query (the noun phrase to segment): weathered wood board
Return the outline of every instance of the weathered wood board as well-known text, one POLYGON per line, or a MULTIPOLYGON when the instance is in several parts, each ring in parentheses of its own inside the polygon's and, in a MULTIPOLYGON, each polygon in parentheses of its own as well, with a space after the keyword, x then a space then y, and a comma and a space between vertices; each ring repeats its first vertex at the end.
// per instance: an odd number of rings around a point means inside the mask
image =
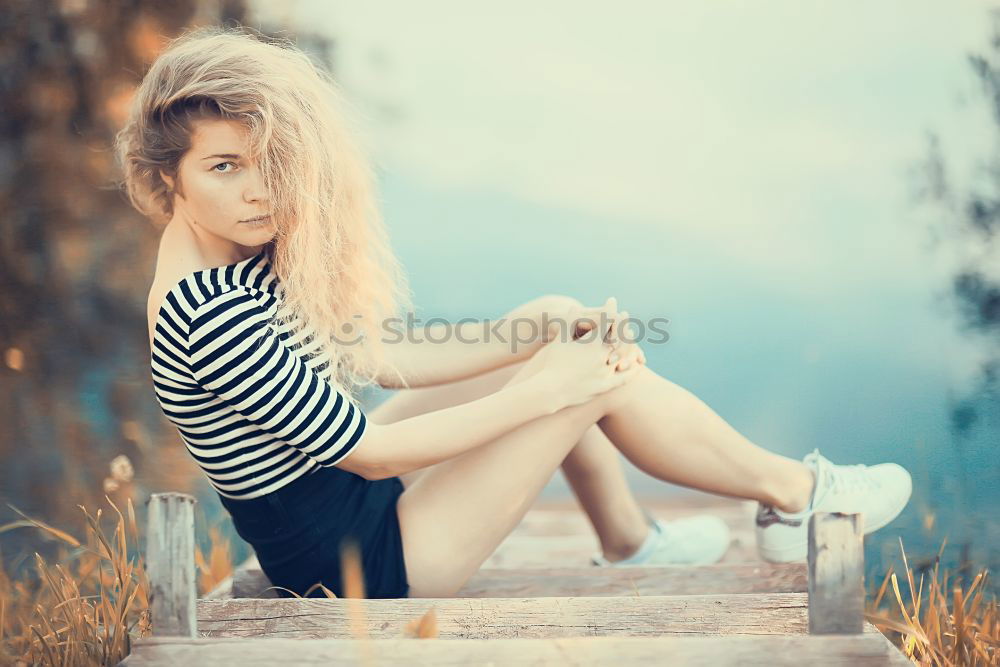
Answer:
MULTIPOLYGON (((591 566, 580 567, 501 569, 483 569, 476 573, 455 596, 461 598, 510 597, 543 597, 714 594, 771 592, 805 592, 807 588, 806 564, 738 563, 692 567, 677 566, 663 567, 602 568, 591 566)), ((231 589, 219 587, 213 598, 248 597, 278 598, 277 594, 255 560, 251 560, 233 576, 231 589)))
POLYGON ((323 640, 267 638, 249 640, 245 639, 144 639, 136 642, 132 655, 121 664, 127 667, 159 667, 169 665, 183 665, 187 667, 270 667, 278 664, 411 666, 428 665, 464 666, 471 665, 655 665, 732 666, 817 667, 840 666, 861 667, 904 666, 912 664, 879 633, 845 636, 779 636, 775 635, 708 637, 679 636, 651 638, 619 637, 583 637, 540 639, 451 640, 445 639, 384 639, 377 641, 342 639, 323 640))
MULTIPOLYGON (((762 594, 619 597, 470 598, 358 599, 239 599, 198 601, 198 634, 205 637, 252 637, 265 635, 292 638, 352 638, 352 613, 371 638, 400 638, 407 623, 434 607, 440 637, 458 639, 534 638, 573 636, 657 636, 667 634, 805 634, 807 630, 807 593, 762 594)), ((867 631, 878 631, 869 625, 867 631)))
POLYGON ((695 567, 597 568, 587 561, 598 545, 585 515, 574 506, 534 508, 456 597, 381 600, 232 598, 269 585, 253 557, 210 594, 197 602, 197 637, 150 637, 137 641, 124 665, 233 665, 310 664, 447 665, 639 663, 701 665, 909 665, 909 661, 870 623, 860 622, 861 634, 809 634, 808 564, 770 564, 757 559, 752 530, 754 504, 719 500, 710 504, 644 506, 657 516, 676 517, 706 512, 722 516, 733 529, 734 543, 722 564, 695 567), (435 639, 408 638, 407 626, 434 609, 435 639))

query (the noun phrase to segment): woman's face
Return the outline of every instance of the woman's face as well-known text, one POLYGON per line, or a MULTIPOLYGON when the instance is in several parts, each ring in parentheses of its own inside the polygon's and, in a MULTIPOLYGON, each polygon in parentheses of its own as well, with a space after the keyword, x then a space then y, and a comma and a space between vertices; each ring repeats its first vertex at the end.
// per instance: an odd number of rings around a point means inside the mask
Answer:
POLYGON ((275 230, 272 218, 254 221, 248 219, 271 214, 260 174, 255 164, 249 161, 246 130, 242 124, 231 120, 208 119, 194 121, 190 148, 181 161, 178 168, 179 184, 164 173, 163 179, 174 191, 174 219, 178 218, 205 233, 246 246, 258 246, 274 238, 275 230))

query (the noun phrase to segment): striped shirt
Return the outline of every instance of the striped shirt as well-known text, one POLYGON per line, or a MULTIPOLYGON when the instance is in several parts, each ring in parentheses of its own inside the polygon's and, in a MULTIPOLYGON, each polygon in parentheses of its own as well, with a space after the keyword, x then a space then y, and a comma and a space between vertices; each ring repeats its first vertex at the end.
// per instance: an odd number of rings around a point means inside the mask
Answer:
POLYGON ((155 322, 151 360, 154 393, 165 415, 177 428, 187 448, 219 494, 236 500, 263 496, 322 466, 335 466, 359 445, 368 421, 359 406, 332 382, 330 364, 317 358, 315 340, 300 326, 269 323, 283 292, 265 249, 256 255, 230 265, 194 271, 175 284, 165 296, 155 322))

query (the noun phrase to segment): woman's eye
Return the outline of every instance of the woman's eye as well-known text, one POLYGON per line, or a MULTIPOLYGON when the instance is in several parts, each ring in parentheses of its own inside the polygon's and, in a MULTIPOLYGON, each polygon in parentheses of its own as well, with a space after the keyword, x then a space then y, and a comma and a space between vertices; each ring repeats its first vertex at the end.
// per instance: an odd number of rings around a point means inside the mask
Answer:
POLYGON ((220 172, 218 173, 229 173, 226 171, 218 170, 218 167, 231 164, 231 165, 236 166, 235 163, 231 162, 232 161, 228 161, 215 165, 212 170, 216 170, 220 172))

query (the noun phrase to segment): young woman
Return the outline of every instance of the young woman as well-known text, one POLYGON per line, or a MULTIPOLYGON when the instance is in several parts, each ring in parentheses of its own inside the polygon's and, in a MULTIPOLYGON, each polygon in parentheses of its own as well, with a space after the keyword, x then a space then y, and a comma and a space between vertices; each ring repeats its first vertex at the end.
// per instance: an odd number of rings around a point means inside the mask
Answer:
POLYGON ((165 223, 148 304, 152 378, 156 397, 274 585, 304 595, 317 581, 342 596, 341 549, 353 543, 360 551, 367 597, 441 597, 456 593, 518 523, 553 473, 561 467, 599 536, 602 552, 592 560, 598 565, 689 564, 716 562, 730 544, 724 522, 707 516, 675 521, 654 520, 638 506, 625 483, 617 452, 655 478, 713 493, 758 501, 757 536, 761 555, 776 562, 805 559, 807 520, 813 511, 864 511, 867 533, 893 520, 908 502, 912 485, 907 471, 895 464, 836 466, 815 451, 798 462, 752 444, 691 393, 647 368, 640 346, 628 340, 616 299, 588 308, 569 296, 545 295, 510 311, 501 322, 404 331, 397 317, 412 305, 403 272, 392 254, 376 204, 371 173, 353 138, 335 81, 292 44, 236 29, 204 28, 180 36, 155 60, 134 97, 129 120, 116 139, 125 190, 138 210, 165 223), (367 414, 353 396, 358 389, 373 384, 401 391, 367 414), (537 336, 515 348, 527 323, 537 336))

